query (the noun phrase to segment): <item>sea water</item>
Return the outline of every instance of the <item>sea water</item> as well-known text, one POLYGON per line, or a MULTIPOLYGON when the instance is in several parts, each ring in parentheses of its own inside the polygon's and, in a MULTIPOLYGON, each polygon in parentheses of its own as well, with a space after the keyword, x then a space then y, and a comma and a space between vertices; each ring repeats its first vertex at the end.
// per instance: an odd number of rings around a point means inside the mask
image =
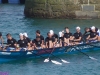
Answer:
MULTIPOLYGON (((12 61, 0 64, 0 75, 4 75, 2 74, 9 75, 100 75, 100 51, 96 51, 92 52, 88 52, 87 54, 98 59, 97 61, 92 60, 90 59, 86 56, 80 53, 79 54, 67 55, 57 56, 71 63, 67 64, 65 64, 61 62, 62 61, 57 58, 53 57, 52 56, 52 60, 58 61, 58 62, 62 63, 62 65, 58 65, 51 63, 53 62, 44 63, 44 58, 34 59, 27 59, 12 61)), ((36 36, 35 32, 37 31, 35 30, 40 30, 42 35, 45 37, 47 36, 47 32, 50 30, 54 30, 54 32, 58 34, 58 32, 64 30, 65 27, 69 27, 70 28, 70 32, 74 33, 75 31, 75 27, 80 25, 82 33, 84 32, 84 28, 86 27, 95 26, 99 28, 100 30, 100 19, 90 20, 82 20, 64 19, 41 19, 27 18, 25 17, 23 11, 24 13, 24 5, 8 4, 0 4, 0 32, 2 32, 5 43, 6 41, 6 35, 7 33, 11 33, 13 38, 15 38, 17 41, 19 38, 19 33, 22 33, 27 32, 30 39, 31 37, 32 41, 36 36)))

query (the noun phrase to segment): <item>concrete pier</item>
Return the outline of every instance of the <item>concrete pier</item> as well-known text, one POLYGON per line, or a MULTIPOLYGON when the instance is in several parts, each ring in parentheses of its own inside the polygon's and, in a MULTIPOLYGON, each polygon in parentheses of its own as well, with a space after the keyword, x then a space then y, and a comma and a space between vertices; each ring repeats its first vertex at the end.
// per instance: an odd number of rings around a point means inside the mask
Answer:
POLYGON ((26 0, 25 6, 24 13, 26 17, 41 18, 64 18, 79 19, 89 19, 100 18, 100 0, 26 0))

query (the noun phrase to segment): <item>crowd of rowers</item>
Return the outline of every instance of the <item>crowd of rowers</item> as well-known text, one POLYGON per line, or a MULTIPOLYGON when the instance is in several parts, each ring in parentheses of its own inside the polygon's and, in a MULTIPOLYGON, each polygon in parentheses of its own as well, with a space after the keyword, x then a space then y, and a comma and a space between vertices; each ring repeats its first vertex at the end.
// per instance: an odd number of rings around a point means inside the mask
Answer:
POLYGON ((85 29, 85 33, 83 34, 81 33, 81 29, 78 25, 76 28, 76 30, 74 34, 71 33, 68 27, 67 28, 66 26, 64 31, 60 31, 58 36, 56 33, 55 34, 53 30, 51 30, 47 33, 47 37, 45 38, 41 35, 40 30, 37 30, 36 33, 36 38, 32 40, 30 40, 30 37, 29 39, 27 33, 20 33, 19 36, 20 38, 17 42, 16 39, 15 40, 9 32, 6 36, 7 38, 7 44, 4 48, 3 43, 4 43, 3 40, 2 33, 0 33, 1 46, 0 47, 1 50, 9 50, 18 51, 22 49, 27 50, 35 50, 47 48, 61 47, 66 46, 73 45, 77 45, 83 43, 83 37, 85 41, 85 43, 86 43, 98 41, 100 41, 100 33, 99 29, 94 26, 93 26, 89 28, 86 27, 85 29))

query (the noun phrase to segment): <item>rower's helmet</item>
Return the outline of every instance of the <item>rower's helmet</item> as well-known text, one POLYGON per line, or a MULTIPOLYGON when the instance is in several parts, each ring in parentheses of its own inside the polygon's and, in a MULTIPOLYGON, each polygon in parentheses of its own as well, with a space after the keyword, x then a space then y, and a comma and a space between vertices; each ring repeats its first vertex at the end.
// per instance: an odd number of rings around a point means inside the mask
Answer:
POLYGON ((95 28, 95 26, 93 26, 92 25, 91 30, 94 30, 95 28))
POLYGON ((60 30, 59 35, 59 37, 62 37, 62 33, 63 34, 60 30))
POLYGON ((23 33, 24 36, 27 37, 28 37, 27 33, 23 33))
POLYGON ((23 36, 23 33, 20 33, 19 36, 23 36))
POLYGON ((49 31, 52 36, 54 33, 54 32, 55 31, 51 30, 49 31))
POLYGON ((78 26, 77 25, 76 30, 79 29, 79 30, 82 29, 78 26))

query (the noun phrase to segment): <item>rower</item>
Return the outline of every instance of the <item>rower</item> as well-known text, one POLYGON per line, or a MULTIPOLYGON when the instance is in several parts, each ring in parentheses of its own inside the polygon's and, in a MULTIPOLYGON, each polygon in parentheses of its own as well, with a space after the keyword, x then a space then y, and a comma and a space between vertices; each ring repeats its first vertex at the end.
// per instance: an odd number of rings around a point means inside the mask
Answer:
MULTIPOLYGON (((89 29, 87 26, 85 29, 85 31, 84 35, 88 33, 89 31, 89 33, 92 32, 91 27, 89 29)), ((95 27, 95 30, 97 33, 98 29, 97 27, 93 26, 92 27, 95 27)))
POLYGON ((41 38, 39 39, 42 40, 42 44, 44 44, 44 38, 41 34, 40 30, 36 30, 36 38, 37 36, 41 38))
POLYGON ((100 30, 99 28, 97 32, 98 34, 98 41, 100 41, 100 30))
POLYGON ((74 33, 73 38, 73 43, 76 44, 80 44, 82 40, 82 33, 80 31, 81 28, 78 26, 76 28, 76 33, 74 33))
POLYGON ((34 44, 34 48, 37 49, 42 49, 43 47, 42 41, 39 35, 38 37, 37 35, 36 39, 35 39, 31 42, 34 44))
POLYGON ((65 32, 64 35, 64 42, 65 42, 64 46, 70 45, 72 40, 72 33, 70 32, 68 27, 65 27, 66 34, 65 32))
POLYGON ((59 47, 63 47, 64 45, 64 33, 65 32, 61 31, 59 33, 59 47))
POLYGON ((55 40, 52 36, 50 32, 48 32, 47 35, 46 40, 45 38, 46 48, 53 48, 55 45, 55 40))
POLYGON ((13 39, 10 33, 9 33, 6 35, 7 39, 7 45, 9 46, 9 50, 15 50, 15 49, 17 42, 14 38, 13 39))
POLYGON ((23 36, 26 41, 28 41, 29 44, 31 42, 30 37, 29 39, 27 33, 23 33, 23 36))
POLYGON ((30 38, 28 38, 28 34, 27 33, 23 33, 24 40, 25 39, 28 43, 28 48, 26 49, 31 50, 34 48, 31 46, 31 42, 32 42, 30 38))
POLYGON ((2 46, 3 47, 4 40, 2 36, 2 33, 0 31, 0 50, 2 46))
POLYGON ((97 41, 98 37, 98 34, 95 27, 93 25, 91 28, 92 33, 91 31, 89 35, 87 38, 87 39, 89 42, 93 42, 97 41))
MULTIPOLYGON (((87 27, 84 29, 85 31, 83 35, 84 39, 86 40, 86 39, 92 31, 90 26, 90 28, 89 28, 87 27)), ((99 29, 97 27, 93 26, 91 27, 95 27, 95 31, 98 32, 98 36, 99 34, 99 29)))
POLYGON ((19 46, 20 47, 25 50, 26 50, 26 49, 29 44, 27 40, 25 40, 22 33, 19 34, 20 38, 20 41, 19 39, 17 43, 19 46))
POLYGON ((58 39, 58 35, 56 33, 55 34, 53 30, 51 30, 49 31, 52 36, 55 40, 55 43, 57 43, 58 39))

